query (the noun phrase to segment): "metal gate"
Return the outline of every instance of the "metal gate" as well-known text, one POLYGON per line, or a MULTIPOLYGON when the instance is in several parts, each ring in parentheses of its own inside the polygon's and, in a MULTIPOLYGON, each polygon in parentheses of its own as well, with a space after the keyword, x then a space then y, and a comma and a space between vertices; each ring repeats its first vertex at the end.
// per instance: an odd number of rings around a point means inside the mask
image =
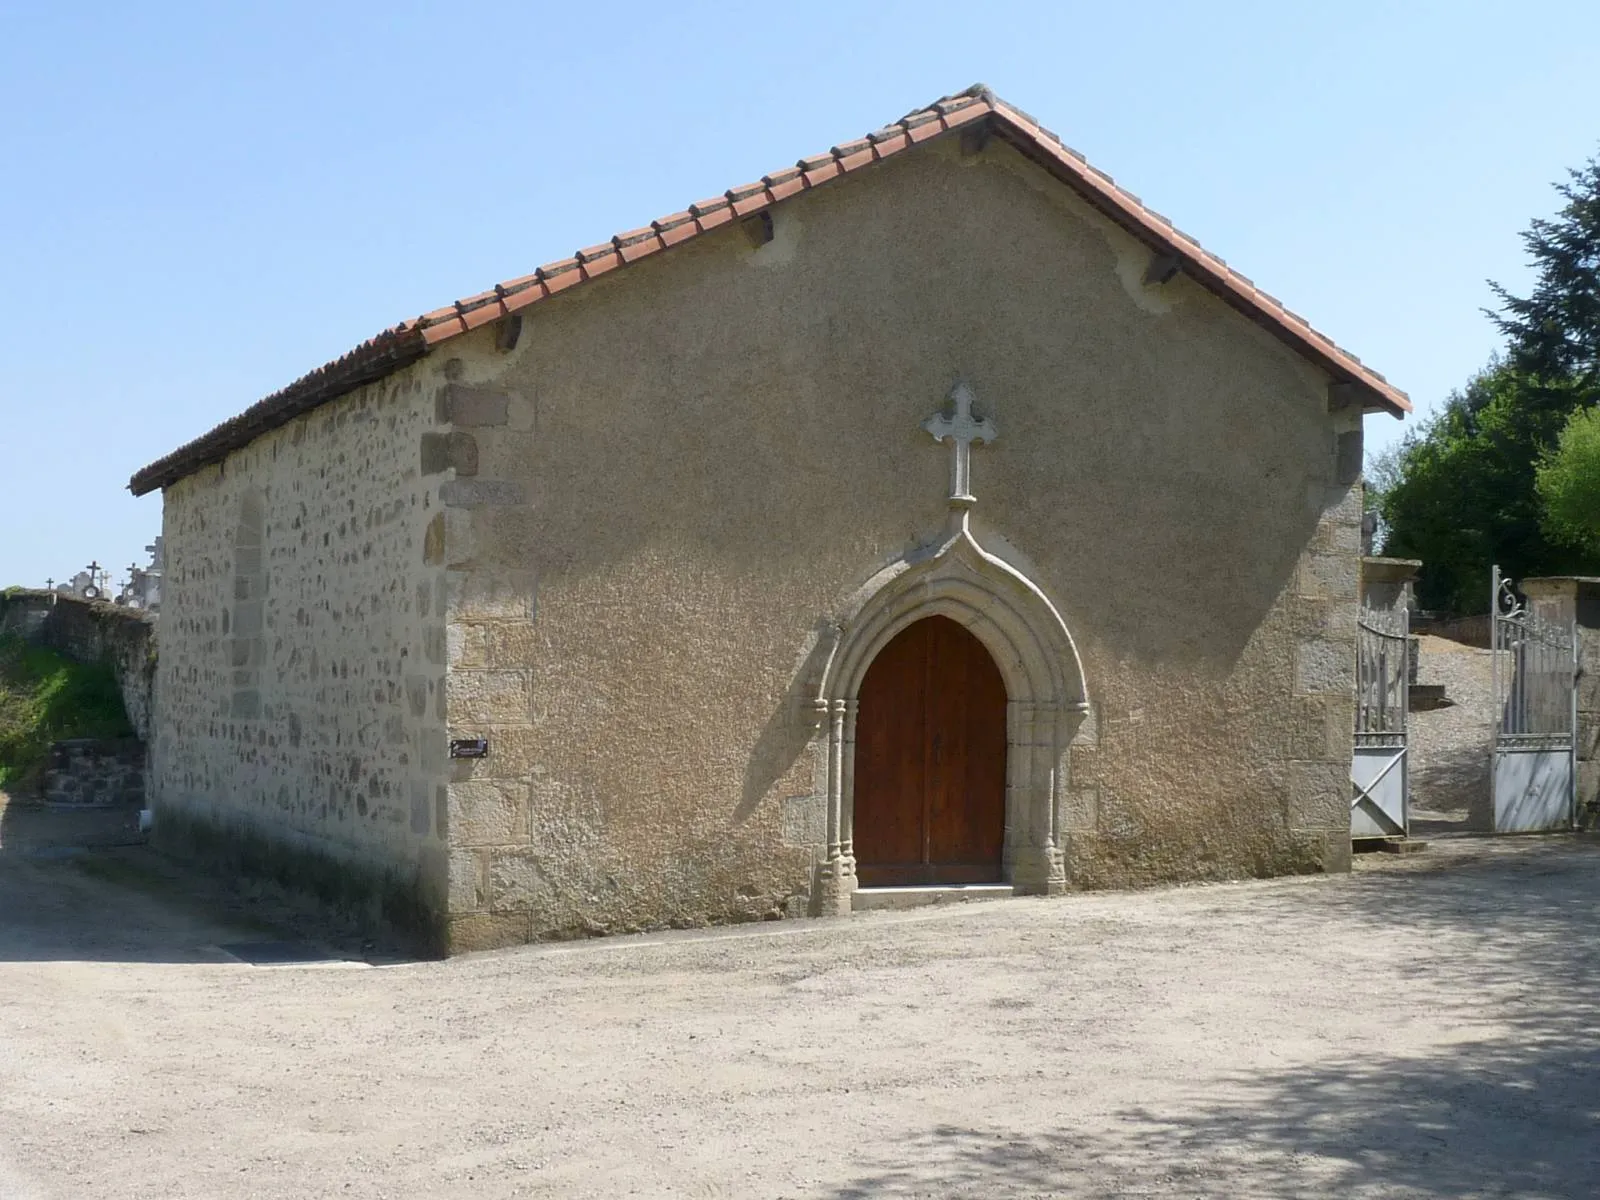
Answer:
POLYGON ((1492 793, 1495 832, 1528 832, 1571 828, 1574 819, 1577 640, 1574 615, 1559 610, 1538 611, 1519 600, 1510 580, 1503 578, 1497 565, 1493 570, 1492 647, 1494 694, 1498 719, 1493 746, 1492 793))
POLYGON ((1408 712, 1409 615, 1406 608, 1376 609, 1363 605, 1358 616, 1356 671, 1356 728, 1352 766, 1351 835, 1353 839, 1403 837, 1408 833, 1407 718, 1408 712))

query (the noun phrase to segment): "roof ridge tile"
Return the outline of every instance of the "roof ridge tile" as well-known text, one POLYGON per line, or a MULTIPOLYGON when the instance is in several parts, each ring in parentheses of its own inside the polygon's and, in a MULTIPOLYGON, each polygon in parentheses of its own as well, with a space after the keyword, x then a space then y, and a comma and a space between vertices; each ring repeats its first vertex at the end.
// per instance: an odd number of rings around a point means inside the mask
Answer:
POLYGON ((942 115, 948 115, 954 112, 962 110, 974 105, 980 105, 986 103, 981 98, 964 94, 960 94, 943 98, 936 102, 931 107, 942 115))

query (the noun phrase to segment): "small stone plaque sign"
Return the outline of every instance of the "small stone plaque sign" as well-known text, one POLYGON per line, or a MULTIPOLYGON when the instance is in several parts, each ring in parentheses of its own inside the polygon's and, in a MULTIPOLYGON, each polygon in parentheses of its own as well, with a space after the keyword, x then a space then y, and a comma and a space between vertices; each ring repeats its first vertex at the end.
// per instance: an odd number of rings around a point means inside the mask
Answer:
POLYGON ((450 741, 450 758, 487 758, 489 745, 487 739, 458 739, 450 741))

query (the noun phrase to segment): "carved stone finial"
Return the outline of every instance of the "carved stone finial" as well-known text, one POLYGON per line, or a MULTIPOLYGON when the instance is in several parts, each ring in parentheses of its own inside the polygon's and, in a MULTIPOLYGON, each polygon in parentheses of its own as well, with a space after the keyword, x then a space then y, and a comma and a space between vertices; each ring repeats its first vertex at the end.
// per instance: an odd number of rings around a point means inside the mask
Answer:
POLYGON ((970 489, 970 453, 973 442, 991 444, 997 439, 998 429, 989 418, 975 419, 971 410, 975 397, 969 386, 959 381, 949 394, 955 411, 949 416, 942 410, 928 417, 921 425, 936 441, 949 443, 952 447, 950 501, 951 507, 968 508, 977 500, 970 489))

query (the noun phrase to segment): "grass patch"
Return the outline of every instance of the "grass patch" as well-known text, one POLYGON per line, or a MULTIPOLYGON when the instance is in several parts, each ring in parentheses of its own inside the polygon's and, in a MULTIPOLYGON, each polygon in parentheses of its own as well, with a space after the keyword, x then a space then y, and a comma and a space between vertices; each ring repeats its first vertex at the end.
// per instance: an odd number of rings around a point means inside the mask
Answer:
POLYGON ((72 738, 106 738, 130 736, 133 731, 126 714, 116 677, 110 666, 78 664, 50 650, 32 645, 14 636, 0 636, 0 789, 31 786, 43 768, 49 747, 55 741, 72 738))

